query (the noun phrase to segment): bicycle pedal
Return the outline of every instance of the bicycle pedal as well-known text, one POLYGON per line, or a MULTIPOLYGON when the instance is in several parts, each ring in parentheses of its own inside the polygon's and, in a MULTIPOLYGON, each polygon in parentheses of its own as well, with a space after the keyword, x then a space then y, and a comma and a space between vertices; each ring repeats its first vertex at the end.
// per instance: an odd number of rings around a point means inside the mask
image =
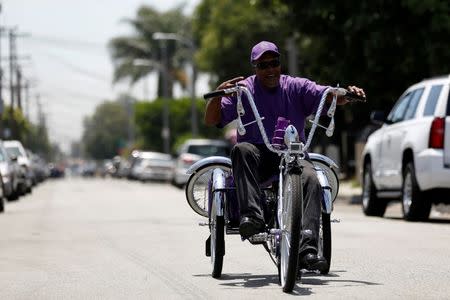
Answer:
POLYGON ((342 221, 339 219, 333 219, 329 221, 332 223, 339 223, 342 221))
POLYGON ((260 244, 265 243, 268 239, 268 234, 265 232, 261 233, 259 233, 252 236, 248 238, 249 242, 252 244, 260 244))

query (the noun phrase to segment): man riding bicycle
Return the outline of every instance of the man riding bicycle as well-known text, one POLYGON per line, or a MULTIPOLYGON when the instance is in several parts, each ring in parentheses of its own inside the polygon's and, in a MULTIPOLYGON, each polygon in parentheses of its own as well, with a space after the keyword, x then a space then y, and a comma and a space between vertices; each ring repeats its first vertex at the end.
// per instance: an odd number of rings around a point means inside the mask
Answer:
MULTIPOLYGON (((305 142, 304 126, 306 118, 317 110, 321 97, 327 86, 319 85, 305 78, 293 77, 281 74, 280 54, 278 48, 274 43, 263 41, 252 47, 250 60, 256 74, 246 78, 242 77, 237 77, 224 82, 218 86, 217 90, 233 87, 236 83, 247 86, 255 99, 255 103, 260 114, 264 118, 263 123, 270 141, 278 117, 286 117, 298 130, 301 141, 305 142)), ((259 185, 278 172, 280 157, 266 147, 257 125, 254 123, 246 127, 246 134, 238 135, 237 142, 231 153, 232 167, 240 210, 240 220, 239 231, 243 239, 264 231, 265 227, 264 216, 260 201, 262 193, 259 185)), ((300 262, 302 268, 313 269, 322 269, 327 263, 324 258, 317 255, 319 227, 321 211, 322 188, 318 180, 312 163, 308 160, 304 160, 303 167, 304 214, 302 222, 302 229, 310 230, 312 234, 303 236, 300 249, 300 262)), ((223 127, 237 118, 236 107, 236 97, 231 96, 213 98, 207 104, 205 114, 205 125, 223 127)), ((354 86, 349 86, 347 90, 365 98, 364 90, 354 86)), ((337 104, 342 105, 348 102, 345 96, 338 96, 337 104)), ((244 124, 252 121, 249 113, 241 117, 244 124)), ((251 110, 247 101, 242 101, 245 111, 251 110)), ((327 102, 331 102, 333 95, 329 95, 327 102)))

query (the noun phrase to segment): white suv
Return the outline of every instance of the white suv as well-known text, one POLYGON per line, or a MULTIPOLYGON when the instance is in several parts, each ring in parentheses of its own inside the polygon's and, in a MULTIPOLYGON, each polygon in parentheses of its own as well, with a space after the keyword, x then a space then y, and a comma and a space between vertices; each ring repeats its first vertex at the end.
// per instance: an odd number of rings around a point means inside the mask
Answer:
POLYGON ((429 216, 432 204, 443 203, 450 204, 450 99, 449 95, 450 81, 450 74, 442 77, 428 79, 413 85, 404 92, 386 118, 379 112, 374 112, 371 117, 372 121, 383 126, 370 135, 362 153, 363 165, 362 177, 363 187, 362 203, 364 214, 372 216, 383 216, 389 199, 401 199, 403 215, 406 220, 426 220, 429 216))

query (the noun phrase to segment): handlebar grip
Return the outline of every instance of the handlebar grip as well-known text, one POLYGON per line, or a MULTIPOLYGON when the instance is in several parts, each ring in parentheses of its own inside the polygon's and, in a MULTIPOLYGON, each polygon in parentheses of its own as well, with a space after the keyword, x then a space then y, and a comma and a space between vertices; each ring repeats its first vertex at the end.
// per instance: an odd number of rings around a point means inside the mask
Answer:
POLYGON ((347 90, 345 95, 344 97, 350 102, 366 102, 366 97, 363 97, 351 92, 347 90))
POLYGON ((217 96, 222 96, 226 95, 226 94, 225 90, 221 89, 223 90, 219 90, 207 93, 203 95, 204 99, 206 100, 212 98, 219 97, 217 96))

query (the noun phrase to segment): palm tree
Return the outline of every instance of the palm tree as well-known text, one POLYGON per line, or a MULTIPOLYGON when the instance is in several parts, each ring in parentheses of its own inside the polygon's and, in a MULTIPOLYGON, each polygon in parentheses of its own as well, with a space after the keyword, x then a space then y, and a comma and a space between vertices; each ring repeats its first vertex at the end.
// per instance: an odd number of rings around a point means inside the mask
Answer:
POLYGON ((151 7, 143 5, 138 10, 135 19, 128 19, 124 20, 134 28, 135 34, 131 36, 122 36, 114 38, 109 42, 109 47, 114 65, 114 83, 125 79, 129 79, 131 85, 151 72, 158 72, 158 97, 162 97, 162 63, 161 42, 165 42, 168 57, 167 68, 169 74, 168 79, 168 97, 172 98, 172 88, 174 81, 179 82, 184 89, 187 85, 187 77, 182 67, 185 61, 189 60, 189 50, 182 45, 173 40, 162 41, 153 39, 153 34, 156 32, 176 33, 181 36, 190 36, 191 28, 190 19, 182 13, 183 6, 178 7, 163 13, 160 13, 151 7), (136 60, 145 60, 150 63, 146 65, 136 64, 136 60))

